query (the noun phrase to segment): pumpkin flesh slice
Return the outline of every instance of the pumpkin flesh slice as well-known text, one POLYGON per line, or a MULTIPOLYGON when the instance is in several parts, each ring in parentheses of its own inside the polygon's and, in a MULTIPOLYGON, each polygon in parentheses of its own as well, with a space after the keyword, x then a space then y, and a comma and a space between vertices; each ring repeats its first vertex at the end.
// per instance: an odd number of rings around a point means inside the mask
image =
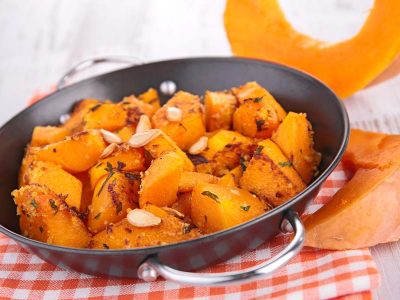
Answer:
POLYGON ((226 31, 234 55, 262 59, 288 65, 310 73, 324 82, 334 90, 340 97, 344 98, 363 88, 388 67, 396 57, 400 49, 400 36, 399 32, 400 24, 400 0, 376 0, 366 21, 359 33, 352 38, 335 44, 328 44, 297 32, 286 19, 278 0, 253 0, 249 1, 235 0, 227 0, 224 19, 226 31))

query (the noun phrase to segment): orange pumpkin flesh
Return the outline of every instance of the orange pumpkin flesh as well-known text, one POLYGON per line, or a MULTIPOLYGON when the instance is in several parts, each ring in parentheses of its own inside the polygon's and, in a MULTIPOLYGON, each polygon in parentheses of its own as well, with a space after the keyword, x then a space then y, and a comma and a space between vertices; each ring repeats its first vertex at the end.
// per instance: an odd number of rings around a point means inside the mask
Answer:
POLYGON ((400 0, 376 0, 368 18, 359 33, 351 39, 335 44, 328 44, 297 32, 286 19, 278 0, 228 0, 225 12, 225 27, 232 50, 235 55, 262 59, 289 65, 307 72, 317 77, 333 89, 340 97, 344 98, 363 88, 388 67, 395 58, 400 50, 400 0))

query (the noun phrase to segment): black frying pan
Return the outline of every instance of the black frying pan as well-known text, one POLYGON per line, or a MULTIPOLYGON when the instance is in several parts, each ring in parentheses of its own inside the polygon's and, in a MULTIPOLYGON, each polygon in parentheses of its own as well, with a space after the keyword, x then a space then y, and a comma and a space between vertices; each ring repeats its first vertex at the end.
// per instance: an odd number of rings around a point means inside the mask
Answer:
MULTIPOLYGON (((159 275, 178 282, 191 284, 214 285, 252 280, 269 273, 283 265, 301 250, 304 238, 304 229, 297 213, 302 213, 308 202, 316 196, 322 184, 340 161, 346 146, 349 128, 347 114, 341 102, 330 89, 313 77, 288 67, 262 61, 236 58, 193 58, 158 62, 136 66, 88 79, 60 90, 21 112, 0 129, 0 207, 0 231, 43 259, 60 267, 98 276, 141 278, 148 281, 153 280, 159 275), (169 80, 174 82, 178 88, 202 96, 206 90, 222 90, 243 84, 248 81, 256 81, 269 90, 287 111, 306 112, 314 128, 316 149, 322 153, 322 159, 319 176, 302 192, 284 204, 253 220, 233 228, 188 241, 169 245, 127 250, 98 250, 74 249, 50 245, 29 239, 20 234, 16 208, 10 195, 11 191, 17 187, 17 176, 25 145, 30 141, 33 126, 47 124, 58 124, 60 115, 68 113, 78 99, 89 97, 119 101, 122 97, 133 93, 137 94, 151 87, 160 87, 160 84, 169 80), (256 248, 280 232, 291 228, 295 231, 294 238, 287 248, 272 260, 252 268, 239 272, 216 274, 200 274, 183 272, 202 268, 223 261, 244 251, 256 248)), ((161 93, 163 102, 169 98, 161 93)))

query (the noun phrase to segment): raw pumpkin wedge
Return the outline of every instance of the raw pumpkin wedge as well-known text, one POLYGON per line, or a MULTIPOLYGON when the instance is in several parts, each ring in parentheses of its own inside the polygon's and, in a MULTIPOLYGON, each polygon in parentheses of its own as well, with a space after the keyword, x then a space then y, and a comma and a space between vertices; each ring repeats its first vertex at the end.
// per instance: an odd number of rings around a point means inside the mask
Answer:
POLYGON ((385 168, 391 165, 400 165, 400 135, 391 135, 380 133, 370 132, 357 129, 352 129, 350 135, 349 143, 343 158, 343 162, 353 171, 359 168, 385 168))
POLYGON ((359 169, 348 183, 334 195, 332 199, 320 209, 310 216, 305 220, 306 236, 305 245, 318 248, 335 250, 352 249, 368 247, 381 243, 400 239, 400 193, 399 189, 400 181, 400 169, 398 165, 394 165, 384 169, 375 168, 373 169, 359 169))
POLYGON ((232 50, 235 55, 262 59, 282 63, 310 73, 323 81, 335 91, 340 97, 344 98, 363 88, 389 66, 399 52, 400 48, 400 37, 399 33, 400 23, 400 1, 394 0, 376 0, 365 23, 359 33, 352 38, 335 44, 328 44, 300 33, 294 29, 285 17, 278 0, 252 0, 248 1, 236 0, 227 0, 224 19, 227 34, 232 50))
POLYGON ((279 127, 272 137, 271 140, 275 142, 293 165, 294 169, 299 173, 305 183, 308 184, 314 177, 319 165, 321 158, 321 154, 314 150, 314 145, 313 132, 312 127, 307 118, 306 114, 290 112, 289 113, 279 127))
POLYGON ((49 161, 58 164, 67 171, 73 173, 77 173, 85 171, 96 164, 106 145, 101 134, 96 130, 90 130, 77 133, 69 138, 59 142, 48 145, 36 151, 35 156, 36 159, 44 161, 49 161))

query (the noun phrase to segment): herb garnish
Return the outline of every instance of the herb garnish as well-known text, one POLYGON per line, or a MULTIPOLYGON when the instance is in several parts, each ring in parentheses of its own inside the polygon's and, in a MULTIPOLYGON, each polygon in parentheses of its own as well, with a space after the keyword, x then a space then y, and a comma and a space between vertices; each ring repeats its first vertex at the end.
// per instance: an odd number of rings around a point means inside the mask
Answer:
POLYGON ((257 131, 259 131, 263 130, 263 126, 265 123, 265 121, 261 119, 256 119, 255 122, 257 127, 257 131))
POLYGON ((107 244, 103 243, 103 247, 106 249, 109 249, 109 246, 107 244))
POLYGON ((206 196, 212 199, 218 203, 220 203, 219 198, 217 195, 209 191, 203 191, 201 194, 206 196))
POLYGON ((284 161, 286 162, 278 162, 278 165, 282 167, 291 167, 292 166, 292 162, 288 161, 284 161))
POLYGON ((258 103, 262 101, 263 99, 263 97, 255 97, 257 98, 253 98, 253 101, 256 103, 258 103))
POLYGON ((97 109, 101 107, 102 104, 100 103, 98 104, 97 104, 89 109, 91 110, 89 111, 93 112, 97 110, 97 109))
POLYGON ((49 203, 51 207, 54 211, 54 215, 55 214, 57 213, 59 208, 58 207, 53 199, 49 199, 49 203))
POLYGON ((100 212, 93 218, 97 220, 98 220, 101 215, 101 212, 100 212))
POLYGON ((122 210, 122 202, 120 201, 119 200, 116 204, 116 214, 118 215, 122 210))
POLYGON ((43 232, 43 227, 41 226, 40 225, 39 229, 42 234, 43 232))
POLYGON ((115 171, 111 163, 109 162, 107 162, 107 166, 104 170, 108 172, 108 174, 101 187, 100 188, 98 193, 97 194, 98 197, 102 191, 103 190, 105 186, 111 178, 115 173, 115 171))
POLYGON ((36 199, 32 199, 31 202, 31 204, 36 210, 38 206, 36 201, 34 200, 36 199))
POLYGON ((242 169, 243 172, 246 171, 247 167, 247 162, 241 155, 240 160, 240 165, 242 169))
POLYGON ((249 205, 241 205, 240 208, 245 211, 247 212, 247 210, 248 212, 251 206, 249 205))
POLYGON ((140 180, 141 178, 142 177, 138 174, 126 172, 125 174, 124 172, 125 177, 129 179, 130 180, 140 180))
POLYGON ((259 155, 262 151, 264 147, 264 146, 259 145, 256 149, 255 151, 255 155, 259 155))

